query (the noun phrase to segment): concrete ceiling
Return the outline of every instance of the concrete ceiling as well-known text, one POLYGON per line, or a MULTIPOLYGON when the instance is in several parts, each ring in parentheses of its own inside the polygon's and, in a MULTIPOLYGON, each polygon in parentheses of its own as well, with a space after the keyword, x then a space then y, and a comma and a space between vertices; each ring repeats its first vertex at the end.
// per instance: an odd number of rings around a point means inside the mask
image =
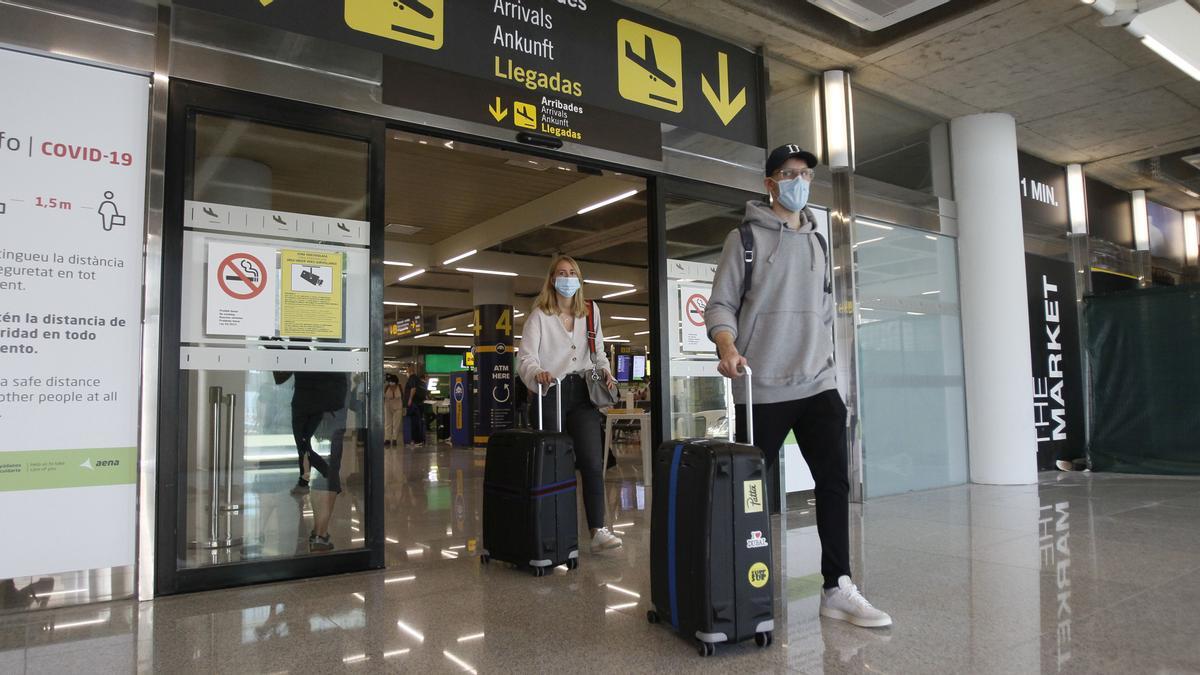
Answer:
MULTIPOLYGON (((1189 197, 1181 188, 1200 182, 1200 170, 1183 178, 1160 170, 1157 158, 1200 147, 1200 84, 1160 58, 1123 29, 1100 26, 1100 14, 1077 0, 998 0, 986 3, 958 1, 900 24, 872 38, 798 0, 622 0, 628 4, 749 47, 764 45, 772 62, 811 72, 839 68, 853 71, 855 85, 944 120, 979 112, 1007 112, 1017 117, 1020 148, 1057 164, 1083 163, 1087 174, 1123 189, 1148 189, 1150 198, 1180 209, 1200 209, 1200 199, 1189 197)), ((773 67, 772 98, 787 93, 779 87, 809 86, 791 76, 776 81, 773 67)))

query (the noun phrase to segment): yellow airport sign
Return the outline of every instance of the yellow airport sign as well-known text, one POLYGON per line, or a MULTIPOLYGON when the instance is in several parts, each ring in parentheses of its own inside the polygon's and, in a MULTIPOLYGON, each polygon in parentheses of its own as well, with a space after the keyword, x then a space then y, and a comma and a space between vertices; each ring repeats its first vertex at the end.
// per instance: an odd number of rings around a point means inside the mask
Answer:
POLYGON ((724 125, 728 126, 731 122, 746 105, 747 99, 744 86, 739 93, 731 97, 729 78, 728 54, 718 51, 718 87, 715 91, 707 77, 702 74, 701 79, 702 92, 724 125))
POLYGON ((358 31, 437 51, 443 46, 445 21, 444 0, 345 0, 344 16, 347 26, 358 31))
POLYGON ((499 122, 503 121, 508 114, 508 109, 504 107, 501 98, 497 96, 493 105, 489 105, 488 109, 495 121, 499 122))
POLYGON ((517 127, 536 130, 538 128, 537 117, 537 110, 536 106, 526 103, 514 101, 513 105, 514 123, 517 127))
POLYGON ((684 103, 682 44, 676 36, 642 25, 627 19, 620 19, 617 24, 618 72, 619 93, 623 98, 637 103, 672 112, 682 112, 684 103))

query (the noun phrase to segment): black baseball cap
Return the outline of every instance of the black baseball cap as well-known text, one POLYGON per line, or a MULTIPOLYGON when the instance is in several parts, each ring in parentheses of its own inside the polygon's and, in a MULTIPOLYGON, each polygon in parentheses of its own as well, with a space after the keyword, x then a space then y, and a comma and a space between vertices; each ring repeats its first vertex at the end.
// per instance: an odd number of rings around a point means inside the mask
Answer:
POLYGON ((812 153, 802 149, 801 147, 795 144, 787 144, 779 147, 772 151, 768 157, 766 162, 765 171, 765 176, 771 176, 789 159, 794 158, 798 158, 806 162, 809 168, 815 168, 818 163, 817 157, 812 153))

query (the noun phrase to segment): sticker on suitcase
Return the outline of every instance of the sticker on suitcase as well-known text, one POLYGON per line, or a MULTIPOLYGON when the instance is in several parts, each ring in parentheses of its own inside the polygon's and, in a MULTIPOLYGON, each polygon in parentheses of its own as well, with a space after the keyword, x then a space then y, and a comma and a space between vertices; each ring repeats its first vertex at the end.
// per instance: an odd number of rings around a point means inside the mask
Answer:
POLYGON ((763 496, 763 489, 762 480, 749 480, 744 482, 743 490, 744 504, 744 513, 751 513, 762 512, 764 507, 762 496, 763 496))
POLYGON ((753 531, 750 538, 746 542, 746 548, 749 549, 764 548, 768 547, 768 542, 761 531, 753 531))
POLYGON ((757 562, 750 567, 748 574, 748 578, 751 585, 755 588, 762 588, 768 583, 769 577, 769 569, 765 563, 757 562))

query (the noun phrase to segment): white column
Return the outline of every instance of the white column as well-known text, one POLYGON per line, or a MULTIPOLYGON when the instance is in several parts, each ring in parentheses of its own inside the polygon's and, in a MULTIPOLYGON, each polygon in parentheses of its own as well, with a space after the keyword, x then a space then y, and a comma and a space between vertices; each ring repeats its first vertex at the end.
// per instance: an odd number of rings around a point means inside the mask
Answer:
POLYGON ((993 484, 1029 484, 1037 480, 1032 374, 1015 122, 1011 115, 992 113, 967 116, 951 121, 951 144, 954 186, 959 222, 959 261, 969 438, 971 482, 993 484))

